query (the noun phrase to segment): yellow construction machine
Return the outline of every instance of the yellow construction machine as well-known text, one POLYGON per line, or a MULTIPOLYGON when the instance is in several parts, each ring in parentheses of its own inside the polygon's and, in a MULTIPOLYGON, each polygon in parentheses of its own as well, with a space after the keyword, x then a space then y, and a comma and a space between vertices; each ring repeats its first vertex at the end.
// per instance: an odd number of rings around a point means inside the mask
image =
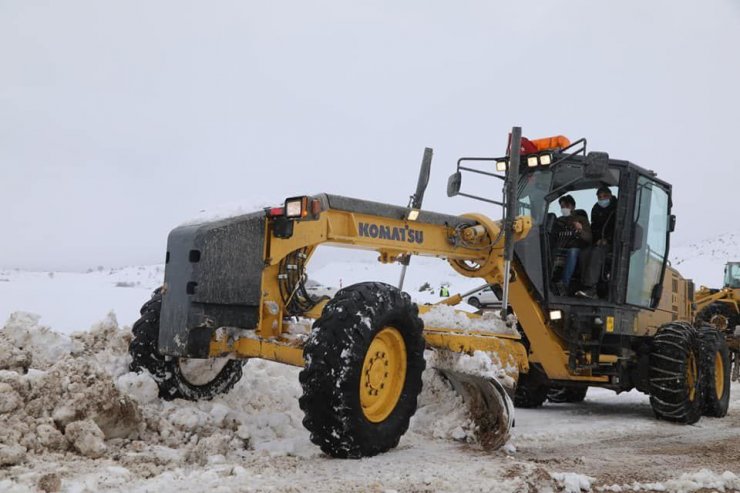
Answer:
POLYGON ((711 324, 726 337, 732 364, 732 369, 731 373, 733 381, 740 381, 740 326, 740 277, 740 262, 729 262, 725 265, 724 274, 724 286, 720 289, 702 286, 695 293, 695 309, 696 313, 695 320, 697 324, 706 323, 711 324))
MULTIPOLYGON (((421 210, 421 200, 428 178, 432 150, 426 151, 419 186, 408 208, 329 194, 290 197, 277 207, 226 219, 177 227, 169 235, 164 284, 142 308, 142 317, 133 327, 131 370, 148 370, 158 382, 162 398, 204 399, 231 389, 241 376, 243 360, 258 357, 299 367, 303 394, 299 401, 312 441, 330 456, 354 458, 374 455, 396 447, 416 409, 426 363, 425 350, 450 355, 483 351, 502 369, 505 379, 467 375, 452 367, 439 369, 475 412, 483 444, 495 449, 506 441, 513 418, 510 396, 519 407, 542 405, 552 387, 579 394, 592 385, 621 392, 635 388, 648 394, 657 418, 694 424, 703 415, 726 415, 730 391, 727 347, 715 329, 690 324, 690 284, 667 266, 669 238, 676 222, 671 213, 671 187, 653 172, 599 152, 587 152, 585 139, 571 143, 563 137, 529 141, 514 127, 506 156, 498 158, 461 158, 448 183, 448 195, 479 199, 490 207, 503 206, 503 218, 497 222, 478 212, 456 216, 421 210), (499 319, 468 315, 475 328, 446 326, 430 313, 448 306, 418 306, 399 288, 378 282, 365 282, 341 288, 332 299, 317 299, 306 292, 306 268, 317 248, 330 245, 376 251, 380 262, 407 264, 411 255, 441 257, 462 277, 477 277, 501 294, 503 308, 499 319), (618 194, 613 244, 603 248, 597 297, 572 297, 554 289, 556 239, 552 233, 559 198, 565 194, 592 194, 607 185, 618 194), (501 200, 462 191, 463 176, 471 174, 502 184, 501 200)), ((458 294, 442 303, 451 306, 463 298, 458 294)))

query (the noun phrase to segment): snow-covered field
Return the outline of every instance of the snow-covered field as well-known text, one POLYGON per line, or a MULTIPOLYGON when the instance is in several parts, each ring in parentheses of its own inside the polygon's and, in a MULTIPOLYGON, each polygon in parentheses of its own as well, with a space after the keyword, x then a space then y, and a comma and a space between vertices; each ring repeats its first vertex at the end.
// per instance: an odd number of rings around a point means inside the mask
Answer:
MULTIPOLYGON (((418 411, 398 448, 381 456, 360 460, 335 460, 327 457, 310 443, 297 402, 301 391, 295 368, 257 360, 248 361, 242 380, 231 393, 208 402, 160 401, 152 378, 127 372, 129 325, 137 318, 139 306, 161 282, 162 267, 152 266, 77 273, 0 272, 0 319, 6 321, 0 335, 0 491, 371 491, 375 492, 460 491, 522 492, 541 491, 740 491, 740 385, 734 384, 730 414, 725 419, 703 419, 695 426, 680 426, 654 420, 647 397, 637 392, 620 395, 592 388, 582 404, 548 404, 537 410, 517 410, 511 441, 501 451, 485 452, 472 441, 471 423, 459 398, 428 369, 418 411), (10 314, 19 310, 37 313, 41 318, 23 313, 10 314)), ((477 281, 459 280, 441 260, 413 259, 406 280, 406 289, 420 301, 434 301, 441 283, 450 283, 452 294, 477 286, 477 281), (418 290, 426 282, 435 292, 418 290)), ((363 262, 324 261, 309 275, 323 284, 336 287, 370 279, 397 283, 399 267, 363 262)), ((706 271, 720 269, 726 259, 693 256, 691 261, 706 271)))

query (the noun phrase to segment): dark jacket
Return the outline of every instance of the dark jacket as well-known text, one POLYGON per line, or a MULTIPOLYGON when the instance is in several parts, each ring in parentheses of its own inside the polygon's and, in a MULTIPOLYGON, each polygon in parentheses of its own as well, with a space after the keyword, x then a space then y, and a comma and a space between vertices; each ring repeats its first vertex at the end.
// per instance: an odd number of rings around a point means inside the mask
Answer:
POLYGON ((598 203, 593 206, 591 213, 591 229, 593 236, 593 243, 596 244, 599 240, 604 239, 609 245, 613 245, 616 216, 617 198, 612 196, 609 205, 606 207, 599 206, 598 203))
POLYGON ((592 231, 585 212, 579 209, 573 212, 570 216, 566 217, 562 216, 557 218, 552 231, 554 244, 556 248, 583 248, 591 245, 592 237, 592 231), (582 230, 578 232, 573 224, 577 222, 582 225, 582 230))

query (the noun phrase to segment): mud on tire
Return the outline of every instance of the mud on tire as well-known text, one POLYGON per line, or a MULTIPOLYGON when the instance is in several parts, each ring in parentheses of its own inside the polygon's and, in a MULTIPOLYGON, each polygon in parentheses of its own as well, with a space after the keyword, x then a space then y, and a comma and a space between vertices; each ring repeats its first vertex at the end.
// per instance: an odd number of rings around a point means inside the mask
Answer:
POLYGON ((153 293, 152 298, 140 308, 141 318, 134 323, 132 330, 133 337, 128 349, 133 359, 128 369, 134 372, 148 371, 158 384, 160 397, 166 400, 178 398, 189 400, 210 399, 219 394, 228 392, 241 379, 243 362, 238 360, 228 360, 214 378, 207 382, 197 385, 188 381, 183 372, 180 364, 182 360, 165 356, 158 352, 159 322, 162 300, 161 287, 153 293))
POLYGON ((702 359, 702 350, 698 333, 692 325, 684 322, 671 322, 660 327, 653 339, 653 347, 649 359, 650 363, 649 372, 650 403, 657 418, 687 424, 693 424, 701 418, 704 401, 702 379, 703 370, 702 359))
POLYGON ((703 415, 714 417, 724 417, 728 411, 730 398, 731 374, 730 354, 725 337, 712 326, 704 326, 698 329, 702 348, 703 383, 705 400, 703 408, 703 415))
POLYGON ((408 428, 410 418, 416 411, 418 395, 422 386, 422 373, 425 367, 423 329, 423 323, 418 315, 418 308, 405 293, 388 284, 367 282, 353 285, 339 291, 324 309, 320 318, 315 321, 311 334, 304 348, 305 369, 299 374, 303 392, 299 404, 305 415, 303 424, 311 432, 311 441, 332 457, 355 458, 372 456, 394 448, 408 428), (388 401, 387 416, 370 414, 373 406, 367 407, 367 398, 360 395, 361 390, 376 395, 381 383, 398 390, 396 402, 388 401), (392 351, 387 360, 375 359, 377 345, 390 328, 401 347, 405 347, 405 359, 400 351, 392 351), (387 364, 392 358, 405 364, 405 380, 401 382, 388 373, 375 373, 371 384, 370 374, 384 367, 375 364, 387 364))

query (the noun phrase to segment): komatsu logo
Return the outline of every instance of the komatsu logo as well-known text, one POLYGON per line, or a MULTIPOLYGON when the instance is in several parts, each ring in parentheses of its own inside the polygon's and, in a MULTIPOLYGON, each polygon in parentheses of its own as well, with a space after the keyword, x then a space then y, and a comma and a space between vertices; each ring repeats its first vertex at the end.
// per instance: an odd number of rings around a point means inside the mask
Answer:
POLYGON ((403 228, 386 226, 359 222, 359 235, 366 237, 421 244, 424 240, 423 231, 414 230, 407 225, 403 228))

